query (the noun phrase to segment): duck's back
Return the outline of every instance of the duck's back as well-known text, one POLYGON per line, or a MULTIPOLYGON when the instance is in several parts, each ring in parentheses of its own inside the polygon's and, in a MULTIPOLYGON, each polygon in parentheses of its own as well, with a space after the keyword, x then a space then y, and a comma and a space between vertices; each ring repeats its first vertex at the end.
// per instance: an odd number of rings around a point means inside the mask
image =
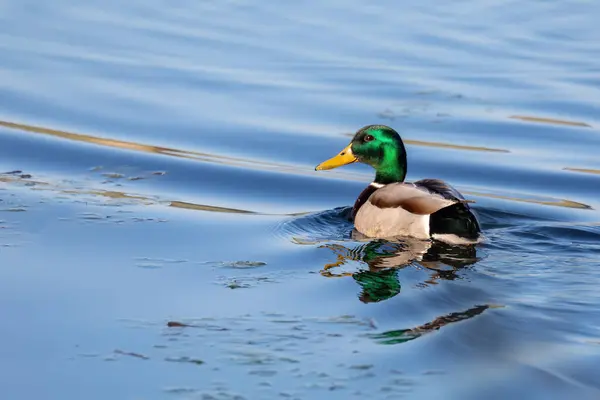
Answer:
POLYGON ((381 237, 403 235, 421 238, 427 238, 431 236, 443 236, 454 235, 474 241, 479 235, 480 230, 478 221, 461 194, 455 189, 441 180, 433 179, 424 179, 413 183, 395 183, 386 185, 370 184, 360 195, 355 203, 352 213, 356 229, 360 232, 371 237, 381 237))

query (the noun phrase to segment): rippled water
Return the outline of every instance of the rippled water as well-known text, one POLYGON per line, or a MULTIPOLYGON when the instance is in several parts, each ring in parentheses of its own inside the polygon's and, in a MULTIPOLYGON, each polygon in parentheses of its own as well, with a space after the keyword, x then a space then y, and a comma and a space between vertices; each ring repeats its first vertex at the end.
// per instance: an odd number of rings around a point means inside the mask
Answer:
POLYGON ((600 157, 599 4, 588 1, 441 1, 360 3, 303 1, 294 4, 229 1, 32 2, 11 0, 0 3, 0 171, 0 272, 0 383, 4 398, 133 399, 484 398, 599 398, 600 328, 600 157), (355 241, 350 238, 349 207, 374 174, 367 166, 355 165, 329 172, 314 172, 314 166, 342 149, 356 129, 371 123, 385 123, 400 131, 408 146, 409 180, 431 177, 447 180, 475 202, 487 240, 476 248, 456 248, 420 242, 355 241))

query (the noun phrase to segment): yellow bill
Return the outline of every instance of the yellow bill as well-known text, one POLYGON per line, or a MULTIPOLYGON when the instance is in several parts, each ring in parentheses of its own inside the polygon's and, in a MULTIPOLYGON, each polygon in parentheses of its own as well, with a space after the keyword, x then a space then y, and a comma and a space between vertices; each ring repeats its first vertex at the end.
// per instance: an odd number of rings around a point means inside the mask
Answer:
POLYGON ((358 161, 354 155, 351 148, 351 144, 347 145, 339 154, 332 158, 323 162, 315 167, 315 170, 327 170, 339 167, 348 164, 353 163, 358 161))

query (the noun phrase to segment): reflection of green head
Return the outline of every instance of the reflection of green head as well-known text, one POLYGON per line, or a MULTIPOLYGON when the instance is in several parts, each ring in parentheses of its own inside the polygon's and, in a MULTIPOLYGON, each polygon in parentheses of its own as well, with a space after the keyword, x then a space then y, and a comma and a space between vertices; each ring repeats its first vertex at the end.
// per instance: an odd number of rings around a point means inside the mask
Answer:
MULTIPOLYGON (((383 262, 387 258, 395 257, 396 256, 407 248, 404 243, 398 242, 392 242, 381 239, 379 240, 371 241, 365 245, 360 249, 361 253, 361 260, 368 264, 371 267, 379 267, 383 262)), ((388 265, 399 267, 403 265, 388 265)))
MULTIPOLYGON (((366 303, 375 302, 379 302, 393 297, 400 293, 401 289, 401 284, 398 278, 398 269, 392 268, 358 272, 352 275, 356 282, 362 287, 362 291, 359 297, 362 302, 366 303)), ((395 243, 384 240, 376 240, 368 243, 360 248, 361 259, 371 267, 376 269, 387 258, 394 257, 398 251, 403 249, 402 243, 395 243)))
POLYGON ((359 297, 362 302, 366 303, 382 301, 393 297, 401 292, 401 285, 397 275, 399 270, 392 269, 376 272, 368 271, 364 271, 353 274, 353 277, 358 284, 362 287, 362 291, 359 297))

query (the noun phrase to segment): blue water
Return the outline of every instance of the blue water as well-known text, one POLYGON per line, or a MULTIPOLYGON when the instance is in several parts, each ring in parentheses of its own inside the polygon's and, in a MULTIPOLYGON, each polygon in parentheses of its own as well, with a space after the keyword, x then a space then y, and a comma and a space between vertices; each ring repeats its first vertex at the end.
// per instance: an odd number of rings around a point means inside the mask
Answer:
POLYGON ((3 399, 394 399, 398 398, 493 399, 595 399, 600 397, 600 213, 600 81, 599 4, 579 0, 543 1, 380 2, 372 5, 346 1, 279 3, 236 1, 37 2, 8 0, 0 4, 0 310, 0 387, 3 399), (413 242, 353 241, 347 209, 374 175, 368 166, 356 164, 331 171, 314 172, 315 165, 340 151, 359 127, 377 122, 398 129, 408 146, 408 179, 443 178, 475 203, 487 241, 470 250, 413 242))

